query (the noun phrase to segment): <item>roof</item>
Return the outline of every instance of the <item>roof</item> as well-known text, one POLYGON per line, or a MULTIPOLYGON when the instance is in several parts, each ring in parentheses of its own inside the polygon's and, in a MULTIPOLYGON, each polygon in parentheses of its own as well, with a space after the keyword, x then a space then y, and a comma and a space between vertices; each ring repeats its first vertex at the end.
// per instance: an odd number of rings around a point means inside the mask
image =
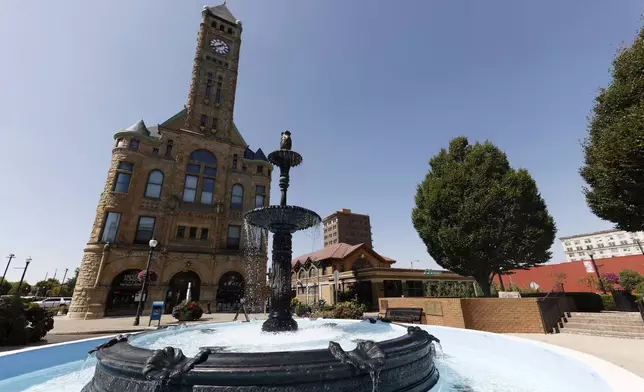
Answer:
MULTIPOLYGON (((565 262, 557 264, 548 264, 535 267, 525 270, 513 270, 510 275, 504 275, 503 279, 506 289, 511 284, 524 288, 529 286, 531 282, 537 283, 541 292, 548 292, 554 287, 557 282, 557 277, 563 277, 564 290, 567 292, 596 292, 597 290, 589 287, 583 282, 582 278, 589 276, 594 278, 596 274, 586 272, 584 261, 578 261, 574 262, 565 262)), ((595 259, 600 274, 613 273, 617 274, 624 269, 632 269, 640 273, 644 273, 644 255, 629 255, 631 256, 614 257, 595 259)), ((495 276, 494 282, 498 284, 498 276, 495 276)))
POLYGON ((216 6, 210 7, 206 7, 213 15, 233 24, 237 24, 237 18, 234 17, 231 12, 227 7, 225 1, 223 4, 216 6))
POLYGON ((606 234, 621 231, 623 231, 615 228, 613 229, 603 230, 594 232, 579 234, 568 236, 559 237, 560 240, 563 240, 575 238, 589 236, 601 234, 606 234))
POLYGON ((258 152, 255 152, 248 147, 247 147, 244 153, 244 159, 249 160, 257 160, 269 162, 265 155, 261 149, 261 148, 256 151, 258 152))
POLYGON ((323 221, 329 220, 330 219, 338 215, 338 214, 368 217, 370 216, 367 214, 361 214, 353 212, 349 209, 343 208, 339 210, 332 213, 324 218, 323 221))
POLYGON ((292 260, 292 266, 298 263, 304 263, 309 259, 312 261, 321 261, 331 259, 341 259, 345 258, 358 249, 362 248, 374 254, 387 262, 396 262, 392 259, 383 257, 364 244, 352 245, 340 242, 323 248, 316 251, 299 256, 292 260))
POLYGON ((145 124, 143 120, 141 119, 129 127, 124 130, 123 132, 137 133, 142 135, 145 136, 150 136, 150 133, 145 124))
POLYGON ((160 134, 157 126, 149 128, 146 126, 143 120, 139 120, 127 128, 121 131, 117 132, 114 136, 115 139, 122 137, 134 137, 154 143, 160 143, 160 134))
MULTIPOLYGON (((161 126, 179 129, 182 127, 182 123, 183 122, 179 121, 184 119, 186 114, 186 109, 184 108, 171 117, 160 124, 161 126)), ((248 145, 243 137, 239 131, 235 123, 233 121, 232 126, 232 130, 231 141, 235 142, 240 145, 244 146, 248 145)))

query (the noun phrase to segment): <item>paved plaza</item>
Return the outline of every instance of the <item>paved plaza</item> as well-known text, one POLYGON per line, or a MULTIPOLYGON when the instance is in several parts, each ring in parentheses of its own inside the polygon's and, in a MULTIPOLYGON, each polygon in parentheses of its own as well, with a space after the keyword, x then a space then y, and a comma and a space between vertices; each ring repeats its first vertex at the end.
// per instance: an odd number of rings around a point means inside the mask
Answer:
POLYGON ((644 378, 644 358, 642 354, 644 351, 644 339, 633 339, 585 335, 565 334, 509 334, 514 336, 547 343, 575 350, 589 354, 610 362, 644 378))

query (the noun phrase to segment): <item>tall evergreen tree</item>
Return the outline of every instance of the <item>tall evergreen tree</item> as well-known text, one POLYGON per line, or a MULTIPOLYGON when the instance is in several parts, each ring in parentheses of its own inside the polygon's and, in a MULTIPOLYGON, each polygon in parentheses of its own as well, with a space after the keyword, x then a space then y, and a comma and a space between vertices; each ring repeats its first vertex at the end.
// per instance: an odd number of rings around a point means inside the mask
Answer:
POLYGON ((412 212, 412 222, 432 258, 442 267, 465 276, 471 276, 478 282, 485 296, 491 295, 491 278, 493 273, 529 267, 547 262, 551 256, 550 248, 554 240, 556 228, 534 181, 525 169, 515 170, 511 168, 505 154, 489 142, 470 145, 466 137, 457 137, 450 142, 449 150, 443 149, 429 161, 430 169, 422 183, 418 186, 415 198, 415 207, 412 212))
POLYGON ((644 230, 644 30, 642 28, 631 47, 620 50, 613 61, 612 80, 608 87, 600 90, 589 122, 588 135, 583 144, 585 156, 585 162, 579 172, 588 185, 584 189, 587 203, 594 214, 601 218, 612 222, 620 229, 630 231, 644 230))

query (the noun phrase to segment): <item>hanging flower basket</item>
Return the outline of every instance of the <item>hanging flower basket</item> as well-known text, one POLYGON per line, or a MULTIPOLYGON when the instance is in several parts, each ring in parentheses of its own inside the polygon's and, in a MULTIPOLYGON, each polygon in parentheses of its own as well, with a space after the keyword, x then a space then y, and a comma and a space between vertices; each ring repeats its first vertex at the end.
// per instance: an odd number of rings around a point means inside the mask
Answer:
MULTIPOLYGON (((148 278, 148 282, 155 282, 158 278, 158 274, 154 271, 149 271, 148 278)), ((146 274, 145 271, 140 271, 137 275, 137 279, 142 282, 144 279, 146 274)))

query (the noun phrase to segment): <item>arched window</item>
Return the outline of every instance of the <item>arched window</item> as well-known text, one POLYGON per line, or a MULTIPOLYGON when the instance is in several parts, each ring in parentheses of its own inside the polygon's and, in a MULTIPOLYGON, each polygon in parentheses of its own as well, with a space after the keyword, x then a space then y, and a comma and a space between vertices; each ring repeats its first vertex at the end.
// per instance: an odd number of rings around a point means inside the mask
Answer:
POLYGON ((232 209, 236 209, 237 210, 242 209, 243 205, 243 201, 244 191, 243 186, 240 184, 234 184, 232 188, 230 208, 232 209))
POLYGON ((309 278, 313 278, 317 277, 318 272, 316 267, 312 266, 309 270, 309 278))
POLYGON ((306 278, 306 270, 303 268, 302 268, 299 273, 298 279, 303 282, 306 278))
POLYGON ((149 174, 146 188, 145 193, 145 197, 154 198, 160 198, 162 186, 164 178, 164 174, 159 170, 152 170, 149 174))
POLYGON ((217 170, 217 160, 214 154, 207 150, 201 149, 193 151, 190 155, 189 160, 186 170, 186 174, 182 201, 192 203, 197 201, 203 204, 214 204, 214 198, 215 179, 217 170))

